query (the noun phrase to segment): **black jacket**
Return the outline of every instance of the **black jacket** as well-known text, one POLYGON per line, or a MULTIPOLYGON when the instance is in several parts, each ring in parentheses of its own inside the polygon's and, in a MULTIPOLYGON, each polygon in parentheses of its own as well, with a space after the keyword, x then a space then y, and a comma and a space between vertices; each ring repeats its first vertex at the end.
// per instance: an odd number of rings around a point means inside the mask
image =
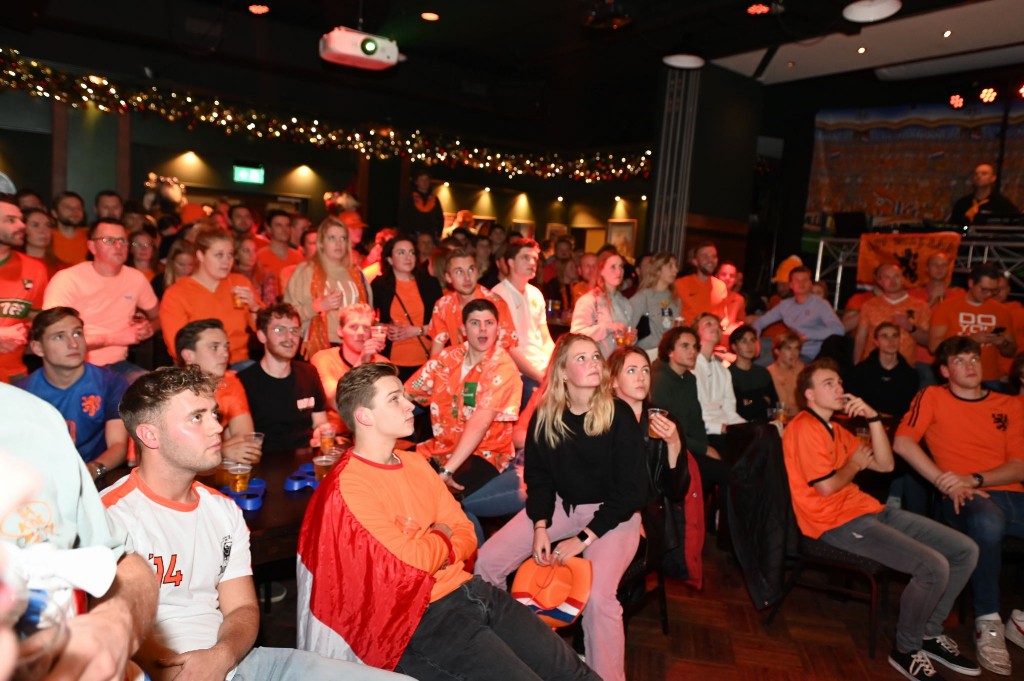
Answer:
MULTIPOLYGON (((378 312, 380 324, 392 324, 391 310, 392 304, 395 297, 396 286, 394 272, 389 272, 378 277, 371 283, 374 305, 378 312)), ((414 275, 417 286, 424 310, 424 326, 429 325, 434 306, 442 294, 440 286, 436 279, 425 273, 415 271, 414 275)), ((382 354, 390 356, 391 344, 389 340, 382 354)), ((398 322, 411 323, 408 319, 400 318, 398 322)), ((422 337, 427 344, 429 349, 429 341, 426 337, 422 337)))

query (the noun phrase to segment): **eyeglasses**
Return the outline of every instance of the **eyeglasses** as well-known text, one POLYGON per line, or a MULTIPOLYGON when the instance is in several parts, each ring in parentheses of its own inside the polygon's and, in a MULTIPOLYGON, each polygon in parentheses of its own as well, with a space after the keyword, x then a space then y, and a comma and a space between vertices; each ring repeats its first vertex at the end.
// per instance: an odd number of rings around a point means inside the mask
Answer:
POLYGON ((121 237, 98 237, 90 240, 94 241, 98 241, 102 243, 107 246, 119 245, 122 246, 127 245, 128 241, 127 238, 121 237))
POLYGON ((288 335, 297 336, 301 335, 301 327, 274 326, 270 329, 274 334, 282 336, 288 335))
POLYGON ((130 243, 131 247, 136 249, 153 248, 155 244, 148 242, 134 242, 134 241, 130 243))

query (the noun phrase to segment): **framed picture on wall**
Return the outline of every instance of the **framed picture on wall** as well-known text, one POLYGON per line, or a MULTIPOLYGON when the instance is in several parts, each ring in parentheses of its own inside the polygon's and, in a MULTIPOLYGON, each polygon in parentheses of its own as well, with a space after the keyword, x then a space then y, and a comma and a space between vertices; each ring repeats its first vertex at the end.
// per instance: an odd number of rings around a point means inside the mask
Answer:
POLYGON ((533 221, 514 219, 512 222, 512 231, 523 237, 531 239, 535 239, 535 222, 533 221))
POLYGON ((615 246, 620 254, 632 260, 635 256, 635 245, 637 229, 637 219, 612 219, 608 220, 607 235, 607 242, 615 246))
POLYGON ((546 238, 552 240, 568 234, 568 227, 566 224, 549 222, 546 226, 546 238))

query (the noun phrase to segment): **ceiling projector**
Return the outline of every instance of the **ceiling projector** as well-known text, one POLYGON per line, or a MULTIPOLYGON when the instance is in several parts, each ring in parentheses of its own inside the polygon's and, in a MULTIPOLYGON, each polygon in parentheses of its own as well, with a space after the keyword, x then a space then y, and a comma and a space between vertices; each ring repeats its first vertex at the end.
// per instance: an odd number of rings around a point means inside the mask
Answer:
POLYGON ((381 70, 394 66, 399 60, 398 44, 392 40, 344 27, 338 27, 321 37, 319 44, 319 53, 321 58, 330 62, 352 67, 373 70, 381 70))

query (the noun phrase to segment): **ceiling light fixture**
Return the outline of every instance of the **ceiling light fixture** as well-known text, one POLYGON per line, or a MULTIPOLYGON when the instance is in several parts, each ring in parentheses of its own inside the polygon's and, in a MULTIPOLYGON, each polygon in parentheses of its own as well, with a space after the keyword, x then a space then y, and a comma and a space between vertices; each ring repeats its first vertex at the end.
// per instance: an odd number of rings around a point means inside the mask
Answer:
POLYGON ((1022 85, 1018 92, 1021 96, 1023 99, 1024 97, 1024 85, 1022 85))
POLYGON ((993 88, 985 88, 981 91, 979 96, 982 102, 987 103, 991 103, 995 101, 997 97, 997 91, 993 88))
POLYGON ((438 13, 426 11, 421 13, 421 19, 429 22, 433 22, 438 21, 440 17, 438 13))
POLYGON ((950 30, 946 30, 943 34, 943 38, 948 38, 952 35, 952 31, 950 30))
POLYGON ((645 194, 641 196, 641 200, 643 201, 647 201, 648 199, 647 195, 645 194))
POLYGON ((857 53, 859 54, 863 54, 866 53, 867 49, 866 48, 862 46, 857 49, 857 53))
POLYGON ((950 97, 949 104, 954 109, 961 109, 964 105, 964 100, 962 96, 958 94, 955 94, 950 97))
POLYGON ((761 3, 756 3, 749 6, 746 11, 750 15, 762 15, 767 14, 772 10, 768 5, 761 3))
POLYGON ((689 54, 674 54, 663 57, 663 63, 672 68, 681 69, 698 69, 704 66, 705 60, 697 55, 689 54))
POLYGON ((558 196, 557 199, 557 201, 561 203, 562 201, 563 203, 564 199, 562 196, 558 196))
POLYGON ((270 7, 266 4, 251 4, 247 7, 251 14, 258 15, 262 15, 267 13, 270 11, 270 7))
POLYGON ((899 12, 902 6, 901 0, 856 0, 845 6, 842 12, 843 17, 850 22, 859 23, 872 23, 886 19, 899 12))

